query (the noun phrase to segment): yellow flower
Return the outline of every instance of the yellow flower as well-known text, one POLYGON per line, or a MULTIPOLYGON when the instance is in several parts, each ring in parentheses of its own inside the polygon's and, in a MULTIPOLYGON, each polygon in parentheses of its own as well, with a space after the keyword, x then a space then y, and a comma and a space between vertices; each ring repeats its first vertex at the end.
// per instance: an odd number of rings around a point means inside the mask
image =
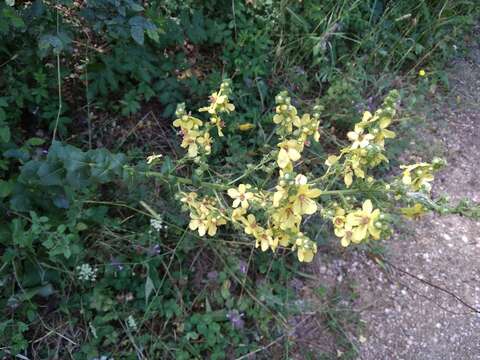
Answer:
POLYGON ((308 114, 304 114, 301 118, 297 117, 293 120, 293 124, 300 130, 300 134, 299 138, 304 141, 306 140, 308 136, 313 136, 314 140, 318 142, 320 137, 319 128, 320 122, 312 117, 308 114))
POLYGON ((274 234, 274 238, 273 240, 274 244, 281 245, 281 246, 286 247, 289 245, 290 241, 290 236, 285 232, 279 229, 275 229, 274 234))
POLYGON ((215 125, 219 136, 222 137, 224 136, 222 130, 223 127, 225 126, 223 120, 216 115, 215 115, 210 118, 210 120, 211 124, 215 125))
POLYGON ((275 244, 273 237, 272 230, 268 229, 266 230, 262 228, 259 228, 259 229, 255 234, 256 241, 256 245, 257 249, 260 245, 262 252, 266 251, 270 246, 274 252, 279 243, 275 244))
POLYGON ((278 144, 280 148, 277 160, 278 165, 282 169, 286 168, 290 163, 299 160, 301 157, 301 153, 303 150, 303 143, 296 140, 286 140, 278 144))
POLYGON ((208 226, 208 223, 206 219, 194 214, 190 214, 191 219, 189 224, 189 228, 194 231, 194 230, 198 230, 198 232, 200 236, 204 236, 206 234, 208 226))
POLYGON ((352 226, 349 224, 345 224, 345 227, 337 229, 335 229, 335 234, 336 236, 341 238, 341 244, 343 247, 347 247, 353 240, 353 235, 352 226))
POLYGON ((334 226, 335 231, 338 229, 342 229, 345 225, 345 221, 346 219, 345 214, 345 210, 341 208, 337 208, 336 211, 335 216, 332 220, 332 222, 334 226))
POLYGON ((208 235, 210 236, 214 236, 216 234, 218 226, 226 224, 226 220, 220 216, 209 216, 207 220, 208 235))
POLYGON ((383 148, 384 146, 384 139, 390 139, 395 138, 396 134, 392 131, 387 129, 387 128, 391 123, 391 118, 386 117, 382 117, 384 118, 381 118, 378 124, 378 128, 376 128, 372 129, 372 133, 374 134, 374 142, 379 145, 383 148))
POLYGON ((294 229, 298 229, 299 225, 301 221, 301 216, 295 212, 292 203, 288 203, 288 204, 282 207, 277 209, 276 211, 272 213, 272 219, 277 227, 283 230, 294 229))
POLYGON ((431 164, 425 163, 417 163, 419 164, 407 165, 401 165, 400 168, 404 170, 402 174, 402 182, 406 185, 410 186, 415 192, 423 188, 430 192, 431 186, 430 182, 434 181, 434 177, 432 173, 433 169, 431 164))
POLYGON ((277 191, 273 194, 273 199, 272 197, 273 205, 274 207, 278 207, 280 204, 280 202, 288 197, 288 189, 284 187, 278 185, 276 188, 277 191))
POLYGON ((348 214, 346 218, 346 223, 345 227, 347 228, 347 226, 352 228, 353 233, 351 238, 353 242, 358 243, 365 239, 369 234, 376 240, 380 238, 380 230, 377 225, 380 214, 379 209, 373 210, 373 206, 371 200, 368 199, 363 203, 362 210, 358 210, 348 214))
POLYGON ((196 142, 197 137, 199 136, 199 132, 197 131, 192 130, 184 132, 184 136, 181 145, 182 148, 188 148, 188 156, 192 158, 197 156, 198 154, 198 146, 196 142))
POLYGON ((157 162, 157 160, 161 159, 164 156, 160 154, 154 154, 147 157, 147 164, 151 164, 157 162))
POLYGON ((290 197, 290 200, 293 204, 293 210, 296 215, 311 215, 317 211, 317 203, 311 199, 318 198, 321 194, 321 191, 318 189, 310 189, 310 187, 307 183, 307 179, 304 175, 300 174, 295 178, 295 183, 297 186, 297 190, 295 195, 290 197))
POLYGON ((364 148, 369 145, 370 141, 374 139, 374 136, 370 134, 364 134, 364 132, 363 128, 356 128, 355 131, 351 131, 347 133, 347 137, 353 142, 351 146, 352 149, 363 148, 364 148))
POLYGON ((424 69, 420 69, 419 72, 419 76, 421 77, 425 77, 426 75, 426 71, 424 69))
POLYGON ((201 146, 202 146, 206 154, 210 154, 211 152, 211 148, 212 140, 210 134, 207 132, 204 133, 204 134, 196 139, 196 142, 201 146))
POLYGON ((212 115, 218 113, 225 112, 229 113, 235 111, 235 106, 229 102, 228 96, 221 93, 222 91, 219 93, 215 92, 211 94, 210 99, 210 106, 206 107, 203 107, 198 110, 201 112, 207 112, 212 115))
POLYGON ((328 156, 325 162, 326 165, 330 167, 331 166, 335 164, 339 159, 339 156, 331 155, 329 156, 328 156))
POLYGON ((373 117, 371 113, 372 112, 366 111, 365 111, 362 117, 362 118, 361 122, 363 123, 367 123, 371 121, 373 118, 373 117))
POLYGON ((173 122, 173 126, 175 127, 179 127, 185 130, 190 130, 194 129, 195 130, 197 129, 203 124, 201 120, 191 116, 187 115, 183 115, 181 118, 177 119, 173 122))
POLYGON ((311 240, 300 232, 297 235, 295 243, 295 247, 297 250, 297 256, 300 262, 312 262, 313 258, 317 251, 317 244, 311 240))
POLYGON ((251 123, 244 123, 239 125, 238 124, 238 129, 241 131, 248 131, 256 127, 255 126, 255 125, 251 123))
POLYGON ((247 184, 239 184, 238 189, 232 188, 227 191, 228 195, 234 200, 232 205, 234 208, 239 207, 240 203, 243 208, 247 209, 249 205, 248 201, 253 199, 255 195, 251 192, 246 191, 251 188, 251 185, 247 184))
POLYGON ((354 153, 351 157, 350 160, 351 167, 354 172, 355 176, 361 178, 365 178, 365 173, 362 167, 364 165, 365 161, 360 155, 354 153))
POLYGON ((181 197, 180 201, 188 205, 189 206, 193 206, 193 205, 195 202, 198 195, 198 194, 194 192, 189 192, 191 193, 182 193, 182 199, 181 197))
POLYGON ((348 189, 352 184, 353 182, 353 172, 351 168, 352 167, 345 167, 344 178, 344 182, 348 189))
POLYGON ((231 218, 233 222, 244 222, 247 220, 242 216, 246 214, 246 209, 242 207, 238 207, 240 208, 237 208, 232 211, 231 218))
POLYGON ((261 230, 261 228, 257 223, 254 215, 253 214, 249 214, 247 217, 246 221, 244 223, 245 227, 244 228, 245 233, 251 235, 255 235, 257 231, 261 230))
POLYGON ((273 123, 280 125, 283 129, 285 131, 289 134, 293 131, 293 122, 297 121, 298 117, 296 108, 289 103, 281 103, 276 108, 276 114, 273 118, 273 123))
POLYGON ((403 215, 408 218, 412 219, 416 219, 420 217, 424 214, 426 213, 427 209, 421 204, 417 203, 412 207, 401 208, 400 210, 403 215))

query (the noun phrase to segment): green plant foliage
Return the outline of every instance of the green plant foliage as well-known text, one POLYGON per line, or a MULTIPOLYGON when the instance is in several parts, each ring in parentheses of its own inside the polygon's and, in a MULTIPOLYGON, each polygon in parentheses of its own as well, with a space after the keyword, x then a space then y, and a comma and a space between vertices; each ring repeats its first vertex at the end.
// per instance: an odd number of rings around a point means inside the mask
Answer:
MULTIPOLYGON (((446 79, 431 70, 462 49, 462 39, 479 10, 477 1, 361 1, 171 0, 95 0, 84 2, 34 0, 30 2, 7 0, 0 3, 0 247, 0 357, 99 359, 228 359, 242 357, 277 358, 297 353, 292 323, 306 311, 321 314, 340 351, 354 359, 356 350, 344 335, 344 326, 358 322, 345 306, 353 294, 319 291, 322 307, 290 284, 306 274, 285 250, 270 254, 254 251, 251 240, 229 224, 208 240, 189 230, 189 214, 184 214, 177 195, 180 189, 199 189, 220 200, 220 186, 231 188, 242 176, 257 187, 268 186, 277 165, 267 161, 276 137, 271 114, 276 110, 275 95, 284 90, 297 95, 290 102, 302 113, 314 108, 321 112, 321 141, 306 148, 304 166, 313 178, 324 174, 326 157, 347 145, 345 136, 365 111, 375 109, 402 74, 407 81, 425 67, 428 75, 416 83, 416 91, 405 95, 402 108, 419 107, 433 86, 448 87, 446 79), (204 154, 192 163, 179 157, 183 150, 171 124, 178 103, 184 102, 186 110, 201 107, 211 93, 226 77, 231 77, 231 101, 240 115, 224 112, 221 119, 203 111, 202 120, 212 128, 208 162, 204 154), (217 174, 233 183, 220 185, 217 174), (159 128, 143 125, 154 118, 159 128), (143 140, 156 137, 161 131, 163 140, 143 140), (103 145, 113 143, 114 152, 103 145)), ((418 207, 406 208, 406 213, 415 216, 426 208, 478 217, 478 206, 465 201, 450 209, 444 199, 433 200, 417 195, 418 207)), ((321 247, 331 246, 331 222, 306 220, 311 238, 321 247)), ((386 155, 391 158, 402 149, 396 142, 386 155)), ((311 358, 333 358, 337 353, 311 354, 311 358)), ((349 166, 333 165, 337 176, 349 166)), ((407 125, 400 121, 395 131, 407 125)))

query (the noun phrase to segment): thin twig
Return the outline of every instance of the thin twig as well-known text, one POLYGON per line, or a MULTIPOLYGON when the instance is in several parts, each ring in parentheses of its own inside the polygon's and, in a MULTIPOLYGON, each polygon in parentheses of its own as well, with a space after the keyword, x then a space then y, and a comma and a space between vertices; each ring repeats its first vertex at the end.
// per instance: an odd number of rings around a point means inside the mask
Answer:
MULTIPOLYGON (((62 110, 62 93, 61 80, 60 59, 60 52, 57 52, 56 56, 57 62, 57 74, 58 96, 58 110, 55 125, 53 132, 52 141, 52 145, 55 140, 60 117, 62 110)), ((57 9, 57 37, 59 34, 59 13, 57 9)))

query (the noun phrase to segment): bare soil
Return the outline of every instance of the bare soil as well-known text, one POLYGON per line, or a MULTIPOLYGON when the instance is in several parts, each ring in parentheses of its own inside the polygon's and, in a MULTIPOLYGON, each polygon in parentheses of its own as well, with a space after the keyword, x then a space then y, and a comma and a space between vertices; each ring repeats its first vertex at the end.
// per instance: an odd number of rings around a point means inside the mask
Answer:
MULTIPOLYGON (((318 254, 314 262, 306 271, 315 273, 316 280, 308 280, 305 288, 314 289, 320 286, 336 290, 351 286, 356 297, 346 300, 344 305, 360 316, 361 331, 344 323, 340 334, 350 341, 360 360, 480 360, 480 221, 456 215, 441 216, 432 214, 403 225, 392 238, 385 242, 385 262, 380 264, 369 254, 359 251, 348 251, 334 258, 327 254, 318 254)), ((480 204, 480 28, 478 28, 469 54, 454 61, 448 71, 451 88, 447 95, 432 104, 434 111, 425 128, 412 143, 424 143, 416 149, 402 155, 402 162, 429 161, 435 149, 443 149, 449 165, 436 176, 433 188, 434 197, 447 193, 454 204, 464 197, 480 204)), ((310 353, 331 354, 334 359, 352 358, 351 353, 347 353, 316 318, 315 322, 309 321, 300 334, 296 334, 296 341, 304 344, 310 353)), ((313 357, 298 353, 295 358, 301 359, 313 357)))
MULTIPOLYGON (((356 267, 345 274, 355 282, 359 298, 356 302, 366 327, 358 345, 360 359, 371 360, 386 359, 423 360, 469 360, 480 359, 480 222, 456 215, 443 216, 429 215, 418 221, 407 224, 409 235, 402 231, 387 242, 387 263, 384 268, 357 253, 352 263, 356 267)), ((449 80, 452 88, 446 98, 434 105, 436 122, 432 122, 422 140, 428 142, 440 141, 445 151, 449 165, 437 177, 434 184, 434 195, 447 194, 454 203, 464 198, 480 203, 480 40, 472 48, 468 58, 457 59, 449 70, 449 80)), ((408 158, 422 158, 422 153, 404 154, 408 158)))

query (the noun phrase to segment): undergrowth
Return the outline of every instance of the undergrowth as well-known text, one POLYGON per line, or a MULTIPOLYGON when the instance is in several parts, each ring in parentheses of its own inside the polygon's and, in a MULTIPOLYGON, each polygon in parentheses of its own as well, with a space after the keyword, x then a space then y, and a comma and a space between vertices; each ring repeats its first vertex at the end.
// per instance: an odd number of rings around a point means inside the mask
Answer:
MULTIPOLYGON (((478 209, 465 201, 451 208, 441 199, 428 199, 429 176, 410 176, 418 170, 429 174, 440 163, 405 169, 393 187, 378 196, 374 186, 385 186, 399 154, 409 143, 393 140, 384 148, 383 139, 367 137, 378 149, 365 155, 361 138, 375 131, 375 120, 361 115, 379 108, 392 87, 400 90, 386 109, 397 133, 408 133, 421 119, 415 116, 438 91, 449 87, 441 66, 453 55, 460 53, 479 9, 477 1, 260 1, 170 1, 97 0, 86 3, 6 0, 0 4, 0 259, 0 356, 33 359, 156 359, 287 358, 295 356, 354 359, 358 351, 352 336, 361 325, 348 305, 355 295, 351 289, 318 289, 309 297, 297 280, 315 277, 296 260, 310 261, 315 253, 361 242, 375 252, 377 232, 372 226, 365 237, 355 219, 358 214, 375 212, 366 200, 384 212, 394 202, 387 194, 410 200, 380 227, 382 236, 389 232, 387 223, 402 215, 417 217, 427 209, 478 217, 478 209), (301 334, 309 319, 318 319, 330 336, 325 351, 304 351, 301 334), (225 94, 214 93, 196 128, 180 120, 191 110, 205 105, 206 99, 228 76, 228 101, 236 107, 217 108, 215 99, 225 94), (266 208, 286 209, 296 195, 309 196, 308 206, 297 205, 289 225, 266 208), (192 191, 208 199, 206 209, 193 201, 180 202, 192 191), (262 224, 263 232, 251 231, 251 215, 262 224), (377 164, 380 154, 393 161, 377 164), (239 194, 249 193, 246 206, 239 194), (219 227, 212 230, 212 212, 219 227), (319 180, 327 172, 334 177, 319 180), (303 157, 292 154, 291 146, 303 157), (347 232, 358 230, 354 238, 347 232)), ((390 139, 384 122, 380 129, 385 138, 390 139)))

